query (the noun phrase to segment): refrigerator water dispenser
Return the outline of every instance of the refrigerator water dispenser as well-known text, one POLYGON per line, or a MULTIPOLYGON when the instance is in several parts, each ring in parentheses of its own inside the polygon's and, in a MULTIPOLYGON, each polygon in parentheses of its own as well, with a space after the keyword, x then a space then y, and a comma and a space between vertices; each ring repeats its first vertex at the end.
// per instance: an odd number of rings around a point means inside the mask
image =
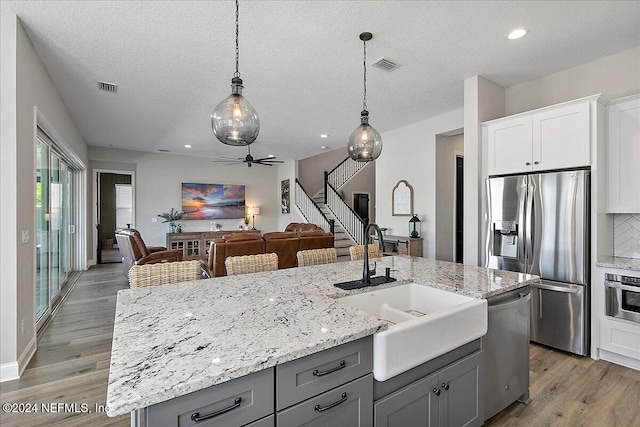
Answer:
POLYGON ((514 221, 495 221, 493 224, 493 255, 496 256, 511 258, 518 258, 518 223, 514 221))

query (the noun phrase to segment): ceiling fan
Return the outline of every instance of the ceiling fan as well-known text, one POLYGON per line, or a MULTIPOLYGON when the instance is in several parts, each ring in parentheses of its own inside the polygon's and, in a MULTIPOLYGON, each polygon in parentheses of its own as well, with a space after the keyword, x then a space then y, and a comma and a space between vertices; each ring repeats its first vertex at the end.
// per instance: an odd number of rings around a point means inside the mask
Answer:
POLYGON ((256 159, 252 156, 250 150, 250 146, 247 146, 248 150, 248 154, 243 158, 221 157, 218 159, 212 161, 215 163, 226 163, 225 166, 233 165, 237 164, 246 163, 249 168, 254 164, 269 166, 280 163, 285 163, 282 161, 276 160, 275 156, 269 156, 264 158, 256 159))

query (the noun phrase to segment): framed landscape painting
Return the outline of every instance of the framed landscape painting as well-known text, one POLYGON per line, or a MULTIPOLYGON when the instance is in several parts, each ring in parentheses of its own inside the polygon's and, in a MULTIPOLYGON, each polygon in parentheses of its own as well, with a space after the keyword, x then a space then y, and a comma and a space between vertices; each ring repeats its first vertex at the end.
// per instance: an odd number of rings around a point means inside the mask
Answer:
POLYGON ((223 219, 240 219, 245 217, 245 185, 221 184, 182 183, 182 202, 183 220, 200 220, 223 219))

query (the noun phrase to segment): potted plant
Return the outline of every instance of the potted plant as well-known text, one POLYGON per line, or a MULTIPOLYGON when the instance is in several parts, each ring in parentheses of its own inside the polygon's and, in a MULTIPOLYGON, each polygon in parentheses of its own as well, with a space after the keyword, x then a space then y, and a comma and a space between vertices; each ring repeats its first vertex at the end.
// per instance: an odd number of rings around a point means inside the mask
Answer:
POLYGON ((244 229, 247 230, 249 229, 250 217, 248 214, 244 219, 244 225, 245 223, 244 229))
POLYGON ((183 216, 183 212, 175 210, 172 207, 169 213, 165 212, 157 215, 164 219, 163 224, 168 222, 171 228, 171 232, 174 233, 176 232, 177 221, 181 220, 183 216))
POLYGON ((383 235, 386 235, 386 233, 388 229, 389 228, 383 227, 380 228, 380 229, 383 235))

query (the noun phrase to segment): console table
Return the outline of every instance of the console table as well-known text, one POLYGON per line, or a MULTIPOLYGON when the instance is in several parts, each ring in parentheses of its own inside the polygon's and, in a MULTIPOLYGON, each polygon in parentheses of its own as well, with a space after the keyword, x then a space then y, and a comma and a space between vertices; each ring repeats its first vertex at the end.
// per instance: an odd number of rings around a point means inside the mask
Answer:
MULTIPOLYGON (((413 238, 405 236, 389 235, 383 235, 383 242, 385 250, 384 254, 397 255, 407 255, 419 257, 422 257, 422 244, 423 238, 419 237, 417 238, 413 238)), ((377 236, 374 236, 375 240, 377 241, 377 236)))
POLYGON ((207 231, 193 232, 171 233, 166 233, 166 245, 167 249, 176 250, 181 250, 183 253, 183 260, 196 260, 201 259, 206 262, 209 254, 210 243, 216 238, 219 238, 225 235, 235 233, 260 233, 260 230, 223 230, 219 231, 207 231))

